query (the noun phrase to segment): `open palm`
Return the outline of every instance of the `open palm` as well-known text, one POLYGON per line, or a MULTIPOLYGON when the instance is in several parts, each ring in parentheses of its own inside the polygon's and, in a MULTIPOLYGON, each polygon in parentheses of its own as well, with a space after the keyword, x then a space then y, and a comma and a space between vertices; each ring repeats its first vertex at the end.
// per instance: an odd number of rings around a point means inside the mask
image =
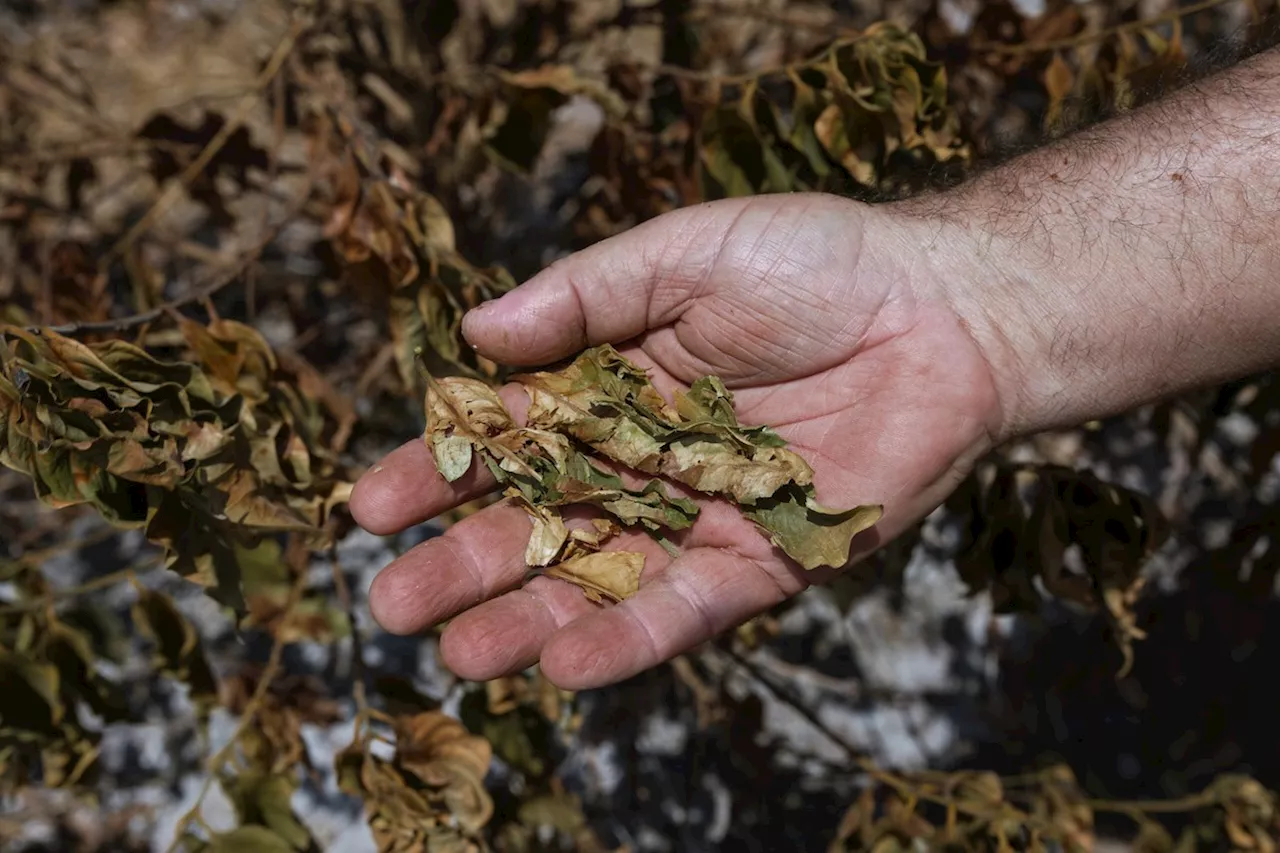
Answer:
MULTIPOLYGON (((948 300, 940 278, 921 260, 921 232, 886 211, 827 196, 789 195, 712 203, 671 213, 559 262, 510 294, 471 313, 464 326, 468 339, 487 357, 506 364, 541 365, 608 341, 645 368, 664 392, 714 372, 734 391, 741 422, 772 425, 812 465, 818 500, 831 507, 884 503, 882 522, 855 541, 855 557, 890 539, 944 500, 1000 430, 1000 408, 988 362, 948 300)), ((375 580, 370 599, 375 618, 391 632, 412 633, 449 618, 441 648, 447 664, 462 677, 481 680, 518 670, 538 661, 551 681, 571 690, 600 686, 633 675, 726 630, 824 578, 793 563, 729 504, 709 499, 694 526, 676 539, 680 553, 674 559, 641 534, 623 534, 609 548, 643 551, 647 557, 639 594, 607 609, 589 603, 577 588, 549 577, 525 582, 524 548, 531 528, 523 509, 502 502, 469 517, 397 559, 375 580)), ((437 475, 425 443, 417 439, 396 450, 359 481, 350 504, 357 521, 374 533, 394 533, 495 488, 487 472, 474 470, 453 485, 437 475)))

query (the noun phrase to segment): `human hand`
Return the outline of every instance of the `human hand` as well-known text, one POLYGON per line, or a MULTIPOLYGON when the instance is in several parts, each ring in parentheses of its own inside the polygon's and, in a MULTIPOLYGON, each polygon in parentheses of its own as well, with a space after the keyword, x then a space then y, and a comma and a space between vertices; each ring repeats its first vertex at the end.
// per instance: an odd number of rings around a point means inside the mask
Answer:
MULTIPOLYGON (((921 222, 830 196, 790 195, 718 202, 673 212, 556 263, 523 286, 466 316, 463 333, 482 354, 503 364, 539 366, 607 341, 645 368, 664 392, 713 372, 734 392, 741 422, 773 426, 812 466, 818 501, 832 508, 882 502, 886 512, 878 525, 855 540, 853 560, 891 539, 940 503, 1002 431, 998 388, 987 358, 971 336, 922 246, 929 242, 921 222)), ((831 573, 806 571, 788 559, 729 503, 707 499, 694 527, 673 537, 681 552, 674 559, 640 532, 618 536, 608 548, 643 551, 647 557, 639 594, 608 609, 589 603, 575 586, 542 576, 522 585, 530 524, 523 509, 505 502, 486 508, 411 550, 379 573, 369 596, 375 619, 390 632, 408 635, 450 618, 441 640, 444 662, 460 676, 477 680, 497 677, 539 662, 546 677, 566 689, 586 689, 621 680, 670 658, 778 603, 831 573)), ((428 447, 418 438, 393 452, 359 481, 350 501, 355 519, 373 533, 393 534, 496 487, 482 465, 451 485, 436 473, 428 447)), ((504 395, 519 410, 519 391, 504 395)))

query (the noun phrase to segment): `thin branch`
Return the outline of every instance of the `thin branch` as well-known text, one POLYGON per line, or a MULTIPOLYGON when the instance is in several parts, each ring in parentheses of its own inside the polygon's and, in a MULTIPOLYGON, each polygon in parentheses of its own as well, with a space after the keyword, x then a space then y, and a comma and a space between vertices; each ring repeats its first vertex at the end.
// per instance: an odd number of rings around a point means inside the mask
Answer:
POLYGON ((221 769, 233 755, 240 739, 253 723, 281 666, 285 644, 284 623, 288 620, 305 591, 308 575, 306 571, 300 571, 295 579, 284 609, 280 629, 276 632, 266 664, 261 672, 253 693, 245 705, 237 725, 227 742, 209 758, 206 764, 207 775, 193 804, 178 820, 174 830, 173 839, 165 853, 175 853, 182 842, 186 828, 194 822, 205 826, 201 813, 204 801, 221 769))
POLYGON ((5 615, 37 611, 42 609, 55 607, 58 603, 116 585, 157 567, 163 563, 163 555, 157 555, 139 563, 98 577, 74 587, 50 590, 45 594, 33 599, 0 606, 0 615, 5 615))
MULTIPOLYGON (((750 661, 731 649, 720 649, 776 698, 798 713, 817 731, 842 749, 856 767, 874 781, 892 789, 906 801, 925 801, 981 819, 991 818, 986 807, 959 800, 945 791, 934 790, 938 783, 927 780, 915 780, 883 769, 862 751, 828 726, 809 708, 775 683, 750 661)), ((1009 810, 1006 818, 1043 831, 1051 831, 1052 827, 1036 816, 1023 812, 1007 802, 1004 806, 1009 810)))
POLYGON ((119 333, 153 322, 166 315, 187 307, 204 302, 238 279, 257 260, 285 226, 289 224, 311 194, 309 190, 301 194, 302 201, 267 232, 265 236, 225 270, 208 283, 177 299, 172 300, 147 311, 117 319, 94 322, 77 322, 53 326, 42 326, 28 327, 28 331, 36 333, 48 331, 64 335, 86 334, 110 332, 119 333))
POLYGON ((330 559, 335 588, 340 604, 348 621, 351 634, 353 699, 357 709, 357 718, 361 719, 368 714, 369 708, 365 682, 367 675, 365 669, 363 655, 363 642, 358 629, 352 595, 338 558, 337 547, 335 542, 330 548, 330 559))
POLYGON ((770 9, 761 5, 744 6, 713 0, 707 0, 688 11, 685 16, 690 22, 699 22, 709 19, 721 19, 729 17, 745 18, 793 30, 801 29, 827 34, 834 32, 859 30, 853 20, 829 9, 820 10, 827 13, 824 20, 820 21, 788 14, 787 11, 770 9))
POLYGON ((1072 49, 1112 38, 1124 33, 1141 31, 1162 23, 1167 23, 1234 2, 1242 2, 1242 0, 1203 0, 1188 6, 1174 8, 1161 14, 1097 31, 1049 41, 1008 44, 981 42, 974 45, 975 52, 1001 55, 1022 55, 1072 49))
POLYGON ((236 269, 222 276, 210 283, 177 300, 172 300, 148 311, 113 320, 93 322, 78 322, 52 326, 29 327, 29 331, 37 333, 44 332, 52 332, 63 335, 70 335, 109 332, 123 332, 155 321, 167 314, 203 301, 211 297, 237 279, 253 258, 247 257, 243 264, 236 264, 236 269))
POLYGON ((851 759, 860 763, 866 759, 866 752, 850 742, 820 719, 812 709, 791 695, 789 690, 775 683, 771 674, 767 673, 754 662, 730 648, 718 649, 729 658, 777 699, 781 701, 798 713, 817 731, 838 747, 851 759))
POLYGON ((749 82, 805 69, 824 61, 835 51, 868 38, 866 32, 858 32, 837 38, 808 57, 797 61, 768 66, 752 71, 731 74, 727 74, 663 63, 644 67, 657 74, 696 81, 726 85, 741 85, 749 82))
POLYGON ((1088 800, 1087 805, 1093 810, 1102 812, 1149 815, 1158 814, 1174 814, 1183 813, 1219 804, 1221 801, 1219 796, 1210 789, 1184 797, 1165 801, 1159 800, 1114 801, 1100 800, 1088 800))

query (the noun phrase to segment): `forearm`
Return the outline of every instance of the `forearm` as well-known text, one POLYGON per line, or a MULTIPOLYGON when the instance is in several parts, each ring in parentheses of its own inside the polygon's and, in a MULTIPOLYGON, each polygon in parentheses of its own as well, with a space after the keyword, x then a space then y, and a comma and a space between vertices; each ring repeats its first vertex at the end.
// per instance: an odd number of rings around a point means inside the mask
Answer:
POLYGON ((930 254, 957 310, 992 363, 1008 436, 1102 417, 1166 395, 1280 365, 1280 50, 1274 49, 1153 104, 1022 157, 951 192, 903 205, 918 222, 935 222, 929 234, 930 254))

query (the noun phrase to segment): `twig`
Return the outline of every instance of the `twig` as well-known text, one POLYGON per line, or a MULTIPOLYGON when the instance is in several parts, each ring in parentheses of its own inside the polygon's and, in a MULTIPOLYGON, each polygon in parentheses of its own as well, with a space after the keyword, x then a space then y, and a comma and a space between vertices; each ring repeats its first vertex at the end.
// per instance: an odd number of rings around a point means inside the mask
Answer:
POLYGON ((115 320, 94 322, 72 323, 55 326, 30 327, 29 331, 37 333, 49 331, 64 335, 87 334, 101 332, 122 332, 155 321, 168 313, 202 301, 214 295, 237 278, 244 269, 238 264, 236 270, 180 299, 173 300, 148 311, 115 320))
POLYGON ((844 30, 855 31, 859 29, 852 20, 831 10, 824 21, 808 20, 788 14, 784 11, 770 9, 760 5, 744 6, 710 0, 689 10, 685 16, 687 20, 694 21, 709 19, 720 19, 728 17, 748 18, 792 30, 801 29, 828 34, 834 31, 839 32, 844 30))
POLYGON ((722 648, 721 651, 777 699, 785 703, 799 714, 817 731, 838 747, 851 759, 860 763, 866 759, 866 753, 850 742, 820 719, 811 709, 791 695, 789 691, 773 682, 772 676, 766 673, 752 661, 730 648, 722 648))
POLYGON ((170 184, 141 219, 124 234, 101 259, 99 266, 104 270, 127 251, 140 236, 147 231, 178 197, 179 189, 189 186, 209 164, 241 126, 266 89, 285 65, 299 38, 309 24, 300 18, 295 20, 276 48, 250 92, 244 96, 220 129, 197 157, 180 174, 175 182, 170 184))
POLYGON ((51 607, 60 602, 106 588, 125 581, 139 573, 145 572, 160 565, 163 561, 163 555, 157 555, 136 565, 130 566, 93 579, 74 587, 51 590, 44 595, 34 599, 0 606, 0 615, 31 612, 51 607))
POLYGON ((7 167, 17 168, 101 157, 122 157, 139 154, 145 154, 158 150, 176 154, 186 154, 198 150, 196 145, 165 140, 130 140, 97 139, 90 141, 52 147, 36 151, 24 151, 12 154, 11 150, 0 150, 0 162, 4 162, 7 167))
POLYGON ((824 60, 835 51, 868 38, 865 31, 838 38, 805 59, 766 67, 752 71, 730 74, 725 74, 663 63, 647 66, 647 69, 662 75, 703 82, 727 85, 740 85, 748 82, 791 72, 810 67, 824 60))
POLYGON ((236 727, 227 742, 209 758, 206 764, 207 775, 193 804, 177 821, 172 842, 166 849, 166 853, 175 853, 182 841, 184 831, 193 821, 204 825, 200 814, 204 801, 214 782, 218 773, 234 753, 240 739, 253 723, 280 668, 285 645, 283 628, 305 591, 308 574, 304 571, 300 571, 292 587, 283 612, 281 629, 276 632, 267 661, 259 676, 254 692, 246 703, 236 727))
MULTIPOLYGON (((982 819, 990 819, 985 807, 958 800, 947 793, 934 790, 929 781, 917 782, 881 768, 862 751, 828 726, 807 706, 790 695, 788 691, 775 684, 753 663, 731 649, 720 649, 779 700, 798 713, 816 730, 841 749, 856 767, 877 783, 893 789, 898 795, 908 802, 925 801, 982 819)), ((1010 813, 1008 817, 1025 825, 1047 830, 1052 828, 1035 816, 1025 813, 1006 802, 1010 813)))
POLYGON ((351 633, 353 698, 357 711, 357 718, 361 719, 369 713, 365 681, 366 675, 363 658, 363 643, 358 629, 352 596, 338 558, 336 542, 330 548, 330 558, 333 577, 339 602, 349 623, 351 633))
MULTIPOLYGON (((166 315, 198 303, 203 303, 239 278, 261 255, 296 213, 296 208, 274 225, 260 241, 248 250, 225 271, 208 283, 180 298, 169 301, 148 311, 112 320, 93 322, 80 322, 51 326, 28 327, 28 331, 36 333, 48 331, 64 335, 87 334, 102 332, 123 332, 155 321, 166 315)), ((304 203, 296 206, 300 210, 310 193, 301 193, 304 203)))
POLYGON ((1086 800, 1088 807, 1097 811, 1116 813, 1151 815, 1156 814, 1173 814, 1182 813, 1219 804, 1221 799, 1210 789, 1180 798, 1166 801, 1158 800, 1115 801, 1099 800, 1086 800))
POLYGON ((1027 42, 1015 44, 1001 44, 986 42, 976 43, 973 48, 975 52, 1004 55, 1021 55, 1071 49, 1111 38, 1127 32, 1144 30, 1158 24, 1180 19, 1240 0, 1203 0, 1188 6, 1174 8, 1161 14, 1098 31, 1065 38, 1041 42, 1027 42))
POLYGON ((33 567, 53 557, 103 542, 120 533, 118 529, 103 525, 89 534, 81 538, 61 541, 46 548, 31 551, 18 557, 14 562, 27 567, 33 567))
MULTIPOLYGON (((287 96, 285 76, 277 74, 272 83, 273 93, 273 143, 268 151, 268 172, 266 186, 274 187, 278 179, 280 166, 280 150, 284 143, 286 134, 285 100, 287 96)), ((257 278, 250 269, 247 275, 245 298, 247 318, 252 324, 256 319, 256 284, 257 278)), ((263 205, 258 231, 264 232, 268 229, 270 216, 270 203, 263 205)))

